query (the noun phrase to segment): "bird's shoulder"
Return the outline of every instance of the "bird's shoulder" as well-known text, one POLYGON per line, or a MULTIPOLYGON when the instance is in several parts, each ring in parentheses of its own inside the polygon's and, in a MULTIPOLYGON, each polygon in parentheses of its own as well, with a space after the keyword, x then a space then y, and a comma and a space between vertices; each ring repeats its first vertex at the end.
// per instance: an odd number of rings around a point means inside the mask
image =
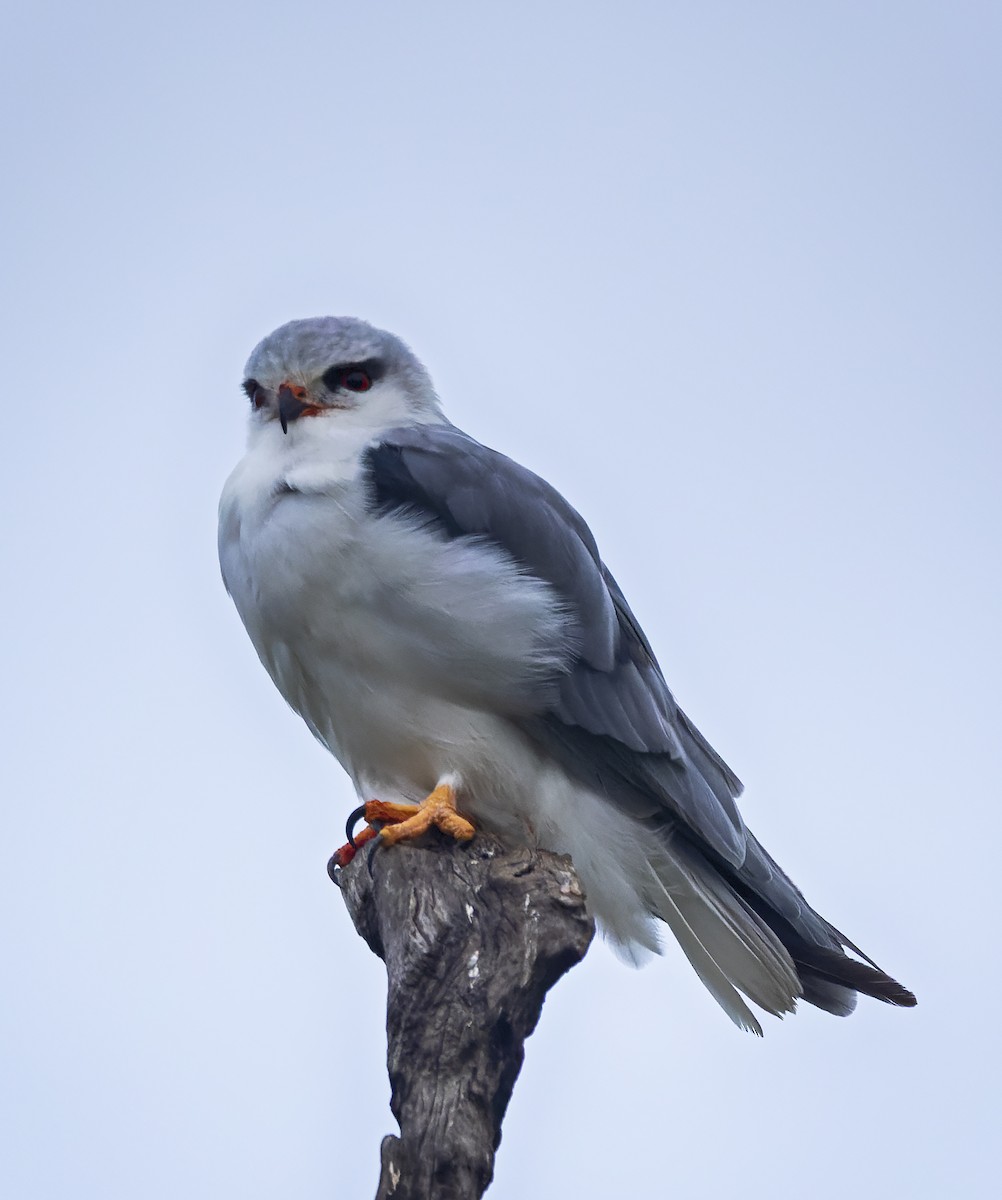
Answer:
POLYGON ((482 538, 500 546, 528 570, 608 624, 615 614, 596 540, 584 519, 553 485, 523 465, 485 445, 453 425, 408 425, 388 430, 362 455, 363 472, 372 507, 381 513, 417 512, 435 521, 448 536, 482 538))
POLYGON ((532 507, 538 520, 553 519, 567 526, 586 545, 592 557, 598 560, 598 550, 585 520, 550 483, 517 461, 487 446, 451 424, 424 424, 395 427, 386 431, 368 447, 362 457, 363 469, 368 473, 376 502, 387 509, 407 503, 432 506, 455 536, 477 532, 501 532, 496 524, 510 514, 532 507))

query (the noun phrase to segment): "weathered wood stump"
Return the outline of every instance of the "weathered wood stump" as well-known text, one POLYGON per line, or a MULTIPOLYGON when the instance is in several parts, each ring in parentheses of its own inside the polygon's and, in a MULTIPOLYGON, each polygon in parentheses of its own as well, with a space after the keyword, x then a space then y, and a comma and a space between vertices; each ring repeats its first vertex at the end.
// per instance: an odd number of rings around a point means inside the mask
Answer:
POLYGON ((368 846, 336 876, 357 931, 386 965, 388 981, 387 1025, 391 1107, 401 1134, 382 1139, 382 1170, 376 1200, 478 1200, 491 1181, 503 1118, 524 1058, 524 1042, 537 1024, 546 993, 563 974, 583 958, 594 935, 594 924, 585 908, 584 895, 569 859, 548 852, 506 849, 496 837, 482 834, 464 845, 433 835, 413 844, 391 847, 368 846))

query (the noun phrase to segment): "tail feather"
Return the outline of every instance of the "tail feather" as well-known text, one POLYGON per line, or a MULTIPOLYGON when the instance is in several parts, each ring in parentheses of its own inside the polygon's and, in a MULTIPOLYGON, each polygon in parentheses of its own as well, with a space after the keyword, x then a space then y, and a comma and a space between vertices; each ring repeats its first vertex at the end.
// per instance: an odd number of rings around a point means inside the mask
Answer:
POLYGON ((794 1011, 799 998, 834 1015, 845 1016, 854 1011, 858 992, 890 1004, 909 1007, 917 1003, 912 993, 880 969, 840 933, 811 910, 797 893, 811 920, 804 925, 828 943, 808 939, 785 918, 707 860, 686 841, 669 835, 661 840, 664 853, 648 862, 654 887, 649 895, 650 909, 669 926, 705 986, 736 1024, 761 1036, 761 1027, 739 993, 761 1008, 777 1016, 794 1011), (846 955, 847 948, 866 961, 846 955))
POLYGON ((651 907, 670 927, 705 985, 737 1024, 761 1034, 760 1027, 737 993, 741 992, 764 1010, 778 1016, 793 1011, 803 988, 792 959, 774 933, 715 872, 674 853, 650 867, 655 886, 651 907))
POLYGON ((855 1010, 857 1002, 857 994, 853 989, 821 979, 802 967, 801 976, 804 991, 803 996, 805 1001, 835 1016, 848 1016, 855 1010))
POLYGON ((675 897, 691 926, 698 931, 703 943, 739 989, 764 1010, 776 1015, 794 1011, 796 999, 802 994, 801 983, 794 963, 786 949, 767 924, 758 917, 716 872, 680 856, 673 863, 674 870, 686 884, 675 897))
POLYGON ((668 925, 703 984, 725 1012, 738 1027, 761 1037, 763 1033, 761 1025, 726 975, 714 960, 691 927, 674 899, 656 874, 654 878, 660 890, 655 907, 656 914, 668 925))
POLYGON ((918 1003, 913 993, 897 981, 874 965, 851 958, 840 951, 812 945, 803 944, 791 948, 794 961, 802 978, 808 977, 826 984, 861 993, 888 1004, 903 1007, 913 1007, 918 1003))

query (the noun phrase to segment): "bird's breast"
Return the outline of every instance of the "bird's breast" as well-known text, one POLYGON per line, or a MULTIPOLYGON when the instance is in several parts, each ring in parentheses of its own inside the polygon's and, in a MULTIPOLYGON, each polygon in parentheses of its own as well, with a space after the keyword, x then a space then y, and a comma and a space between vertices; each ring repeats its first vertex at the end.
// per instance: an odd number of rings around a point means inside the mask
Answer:
POLYGON ((221 507, 220 555, 225 581, 261 659, 285 698, 357 779, 379 761, 406 759, 416 771, 428 748, 437 763, 441 747, 477 741, 480 713, 496 717, 534 711, 544 704, 566 666, 572 639, 561 603, 548 584, 525 573, 501 548, 473 539, 451 538, 429 521, 371 511, 363 485, 355 478, 311 492, 297 487, 295 477, 284 477, 265 487, 229 486, 221 507))

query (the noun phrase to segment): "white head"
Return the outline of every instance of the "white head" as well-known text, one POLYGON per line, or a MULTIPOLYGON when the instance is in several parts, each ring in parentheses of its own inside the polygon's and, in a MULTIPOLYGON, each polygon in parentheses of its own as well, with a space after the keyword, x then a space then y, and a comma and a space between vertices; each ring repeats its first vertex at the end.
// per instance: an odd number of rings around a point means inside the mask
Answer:
POLYGON ((320 317, 288 322, 270 334, 257 345, 246 364, 243 387, 250 401, 252 426, 289 430, 294 423, 307 418, 324 423, 333 422, 348 428, 386 428, 395 424, 442 420, 437 396, 425 367, 399 338, 354 317, 320 317))

